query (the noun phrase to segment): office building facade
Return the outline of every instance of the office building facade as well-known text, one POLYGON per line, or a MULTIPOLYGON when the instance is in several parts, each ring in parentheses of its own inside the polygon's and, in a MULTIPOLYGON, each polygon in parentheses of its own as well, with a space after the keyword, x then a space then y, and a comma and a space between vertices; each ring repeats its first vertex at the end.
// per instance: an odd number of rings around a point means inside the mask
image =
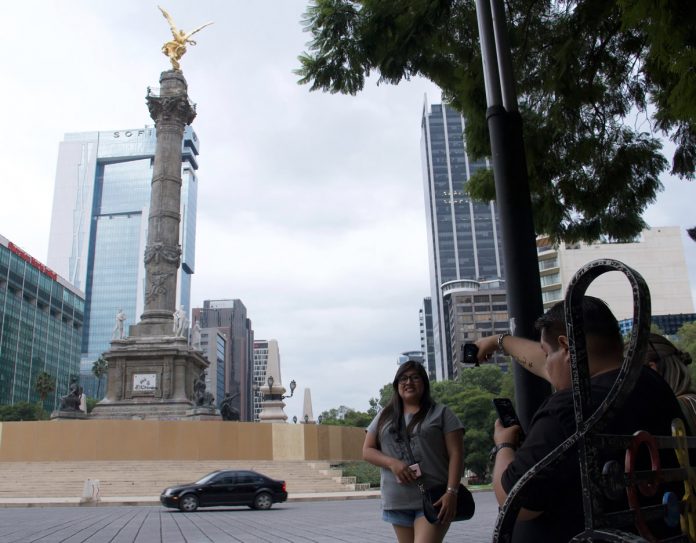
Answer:
POLYGON ((225 299, 223 300, 205 300, 202 308, 194 308, 192 312, 192 323, 198 322, 202 328, 216 328, 225 336, 226 342, 224 372, 224 392, 233 395, 231 406, 239 411, 241 421, 252 421, 254 414, 254 404, 252 382, 253 366, 253 334, 252 323, 247 317, 247 309, 240 299, 225 299))
POLYGON ((225 357, 227 341, 225 335, 217 328, 202 328, 200 338, 200 349, 208 361, 209 365, 206 371, 206 390, 215 396, 215 405, 219 407, 220 403, 225 398, 225 357))
MULTIPOLYGON (((92 363, 109 348, 114 326, 114 316, 120 308, 126 315, 126 326, 137 323, 144 307, 145 278, 143 257, 147 238, 148 216, 156 137, 153 126, 139 129, 66 134, 59 148, 48 255, 48 265, 77 288, 85 292, 85 315, 81 351, 81 374, 87 391, 92 393, 90 380, 92 363)), ((177 278, 177 306, 182 305, 189 312, 191 278, 195 268, 195 242, 197 195, 197 177, 199 142, 191 127, 186 127, 182 147, 182 182, 180 236, 182 248, 182 259, 177 278)))
POLYGON ((253 343, 253 411, 253 422, 260 422, 259 415, 262 410, 263 395, 260 388, 267 385, 267 369, 269 366, 280 367, 280 360, 278 342, 272 338, 271 340, 255 340, 253 343))
MULTIPOLYGON (((599 242, 589 244, 584 242, 554 244, 546 237, 537 237, 537 250, 544 306, 547 309, 564 298, 568 284, 576 272, 586 264, 594 260, 607 258, 616 259, 633 268, 645 279, 651 294, 652 315, 674 315, 695 313, 680 227, 655 227, 644 231, 631 243, 599 242)), ((633 314, 632 291, 624 275, 619 272, 611 272, 601 276, 590 285, 587 293, 605 300, 619 320, 630 319, 633 314)))
MULTIPOLYGON (((457 342, 452 337, 459 332, 450 320, 451 306, 457 305, 451 296, 461 289, 468 289, 477 283, 477 288, 491 281, 499 282, 505 280, 501 249, 501 235, 495 202, 482 203, 473 201, 464 191, 467 182, 476 171, 489 167, 487 159, 474 160, 467 152, 464 138, 465 118, 445 104, 428 105, 427 100, 423 110, 421 144, 430 271, 435 373, 438 380, 452 378, 456 371, 457 342)), ((493 333, 491 329, 481 331, 481 336, 493 333)))
POLYGON ((84 294, 42 263, 5 238, 0 235, 0 404, 8 405, 23 401, 35 403, 41 399, 36 389, 36 380, 39 373, 46 372, 55 379, 55 388, 43 401, 44 410, 51 411, 59 406, 59 398, 67 393, 70 377, 79 375, 80 350, 84 316, 84 294))
POLYGON ((419 323, 421 350, 423 354, 423 362, 428 372, 429 377, 431 381, 436 380, 434 346, 433 325, 432 300, 429 296, 423 299, 423 304, 419 312, 419 323))

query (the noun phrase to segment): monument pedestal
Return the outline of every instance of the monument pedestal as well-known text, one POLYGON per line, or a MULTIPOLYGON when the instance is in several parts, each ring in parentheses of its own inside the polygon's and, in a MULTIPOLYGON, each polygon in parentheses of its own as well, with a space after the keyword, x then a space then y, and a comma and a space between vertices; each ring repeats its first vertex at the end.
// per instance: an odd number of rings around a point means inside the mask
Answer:
MULTIPOLYGON (((91 413, 93 419, 126 419, 191 420, 188 413, 194 408, 193 382, 208 366, 208 362, 198 351, 191 348, 184 337, 172 336, 148 336, 133 335, 125 339, 112 340, 111 349, 102 355, 108 362, 108 384, 105 398, 95 406, 91 413)), ((131 332, 138 334, 140 325, 131 326, 131 332)))
POLYGON ((212 420, 217 421, 221 420, 220 411, 214 407, 195 407, 192 409, 188 410, 186 414, 187 420, 201 421, 212 420))
POLYGON ((50 420, 86 420, 89 418, 88 414, 82 411, 78 410, 54 410, 50 415, 50 420))

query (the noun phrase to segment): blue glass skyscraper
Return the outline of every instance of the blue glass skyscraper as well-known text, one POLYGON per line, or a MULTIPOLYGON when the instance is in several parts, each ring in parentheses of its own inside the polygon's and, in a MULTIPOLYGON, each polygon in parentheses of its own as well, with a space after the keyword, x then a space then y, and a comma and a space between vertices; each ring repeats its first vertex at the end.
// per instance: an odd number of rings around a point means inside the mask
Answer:
POLYGON ((456 362, 462 342, 474 339, 476 334, 483 335, 492 333, 501 326, 508 327, 503 285, 504 273, 501 251, 501 236, 495 202, 482 203, 471 200, 464 190, 466 183, 477 170, 489 167, 486 159, 475 160, 467 153, 464 135, 465 120, 461 114, 444 104, 434 104, 430 106, 426 102, 423 110, 421 143, 431 285, 435 372, 438 380, 451 378, 458 371, 456 362), (488 290, 488 294, 472 295, 479 290, 488 290), (493 306, 490 295, 492 289, 496 291, 493 306), (457 300, 457 296, 465 293, 467 297, 457 300))
MULTIPOLYGON (((81 353, 81 377, 87 393, 91 392, 91 368, 93 363, 109 346, 113 331, 116 312, 121 308, 127 317, 127 324, 135 324, 142 312, 145 279, 143 257, 146 244, 153 162, 157 135, 152 126, 139 129, 66 134, 59 150, 48 257, 48 265, 85 293, 85 311, 81 353)), ((178 273, 177 308, 180 304, 189 312, 191 279, 195 266, 195 232, 196 224, 198 139, 191 127, 186 127, 182 148, 182 186, 180 236, 182 247, 182 263, 178 273)))

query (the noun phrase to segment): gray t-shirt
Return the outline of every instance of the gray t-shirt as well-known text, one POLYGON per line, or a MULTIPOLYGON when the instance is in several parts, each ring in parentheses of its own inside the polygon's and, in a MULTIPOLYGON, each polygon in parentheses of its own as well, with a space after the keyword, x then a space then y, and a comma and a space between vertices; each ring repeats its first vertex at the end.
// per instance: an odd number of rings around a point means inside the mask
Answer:
MULTIPOLYGON (((429 411, 422 423, 414 428, 413 433, 410 437, 410 443, 414 458, 419 463, 422 474, 421 480, 426 488, 439 484, 447 484, 449 461, 444 437, 447 433, 464 428, 458 417, 447 407, 441 404, 435 404, 429 411)), ((395 476, 389 469, 381 468, 381 486, 382 508, 386 510, 411 509, 420 509, 422 505, 421 495, 416 483, 406 484, 398 483, 395 476)), ((389 430, 392 426, 391 422, 383 426, 379 439, 380 450, 385 454, 410 464, 407 448, 403 442, 389 430)), ((367 428, 367 432, 376 433, 380 414, 378 414, 367 428)), ((406 414, 406 426, 410 422, 412 415, 406 414)))

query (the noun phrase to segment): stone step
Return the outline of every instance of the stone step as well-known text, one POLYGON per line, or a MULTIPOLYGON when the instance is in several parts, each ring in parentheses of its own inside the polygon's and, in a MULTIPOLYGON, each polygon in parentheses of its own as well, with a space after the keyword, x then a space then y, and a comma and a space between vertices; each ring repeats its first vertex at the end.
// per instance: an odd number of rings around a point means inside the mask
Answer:
POLYGON ((217 469, 252 469, 273 478, 285 480, 289 493, 337 492, 353 490, 356 486, 354 477, 342 477, 341 470, 331 469, 327 462, 278 461, 157 461, 78 462, 0 462, 0 497, 46 497, 81 496, 86 479, 100 480, 100 493, 103 497, 156 496, 167 486, 194 481, 206 474, 217 469))

